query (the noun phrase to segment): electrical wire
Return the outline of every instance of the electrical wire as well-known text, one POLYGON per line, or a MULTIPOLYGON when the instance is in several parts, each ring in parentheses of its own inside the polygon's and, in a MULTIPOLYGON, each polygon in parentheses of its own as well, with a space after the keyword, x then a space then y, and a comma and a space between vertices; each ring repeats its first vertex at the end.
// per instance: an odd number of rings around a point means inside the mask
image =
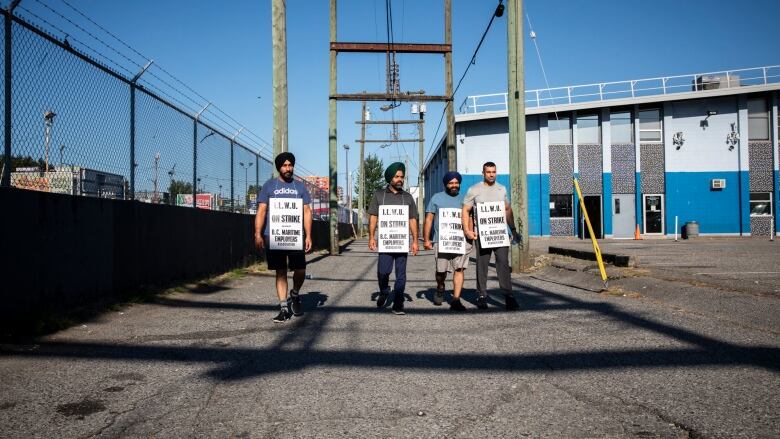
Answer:
MULTIPOLYGON (((552 96, 548 79, 542 58, 537 40, 537 36, 533 28, 530 17, 528 13, 526 13, 526 17, 529 27, 529 35, 533 41, 542 73, 547 89, 548 94, 552 100, 552 96)), ((559 118, 556 110, 554 113, 557 121, 559 118)))
POLYGON ((452 94, 446 104, 443 110, 435 133, 430 144, 428 153, 424 162, 427 163, 433 150, 433 146, 440 130, 443 119, 448 107, 452 104, 455 95, 459 89, 462 83, 469 71, 472 65, 476 65, 476 59, 479 51, 496 17, 496 13, 494 11, 489 22, 484 31, 474 51, 469 63, 460 78, 452 94))

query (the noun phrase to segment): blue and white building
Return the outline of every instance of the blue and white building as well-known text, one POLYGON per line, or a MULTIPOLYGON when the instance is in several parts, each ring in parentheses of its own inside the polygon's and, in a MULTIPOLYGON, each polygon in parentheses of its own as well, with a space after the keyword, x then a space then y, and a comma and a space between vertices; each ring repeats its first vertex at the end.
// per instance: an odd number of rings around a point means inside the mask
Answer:
MULTIPOLYGON (((778 234, 779 194, 778 98, 780 94, 780 65, 759 68, 526 91, 526 136, 529 233, 533 236, 583 236, 582 218, 572 179, 578 177, 587 211, 598 237, 633 238, 637 225, 642 235, 674 235, 686 222, 697 221, 701 235, 732 235, 741 236, 778 234)), ((467 97, 455 118, 457 164, 465 188, 481 180, 482 163, 493 160, 497 165, 500 183, 509 186, 508 124, 505 93, 467 97)), ((441 178, 447 170, 445 135, 424 166, 426 204, 431 195, 442 190, 441 178)))

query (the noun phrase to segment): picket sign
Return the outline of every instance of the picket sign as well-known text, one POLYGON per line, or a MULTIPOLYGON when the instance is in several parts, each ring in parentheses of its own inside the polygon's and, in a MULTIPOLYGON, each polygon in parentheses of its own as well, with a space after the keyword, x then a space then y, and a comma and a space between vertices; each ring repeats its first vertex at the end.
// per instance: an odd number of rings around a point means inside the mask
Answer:
POLYGON ((481 248, 489 248, 506 247, 510 246, 510 239, 507 231, 507 227, 505 211, 505 203, 502 201, 490 202, 477 203, 476 208, 477 227, 481 248))
POLYGON ((409 253, 409 206, 405 205, 380 205, 378 219, 378 251, 381 253, 409 253))
POLYGON ((461 218, 462 211, 458 208, 438 208, 438 253, 457 254, 466 254, 465 238, 462 225, 461 218))
POLYGON ((299 198, 269 198, 269 235, 270 241, 269 246, 270 250, 303 250, 303 200, 299 198))

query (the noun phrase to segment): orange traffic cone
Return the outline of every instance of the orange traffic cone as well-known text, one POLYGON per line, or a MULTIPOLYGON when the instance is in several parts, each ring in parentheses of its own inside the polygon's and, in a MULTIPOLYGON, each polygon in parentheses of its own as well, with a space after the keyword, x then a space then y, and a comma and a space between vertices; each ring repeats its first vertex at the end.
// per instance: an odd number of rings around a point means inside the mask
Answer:
POLYGON ((636 240, 640 240, 642 239, 640 233, 639 226, 637 223, 636 226, 634 238, 636 240))

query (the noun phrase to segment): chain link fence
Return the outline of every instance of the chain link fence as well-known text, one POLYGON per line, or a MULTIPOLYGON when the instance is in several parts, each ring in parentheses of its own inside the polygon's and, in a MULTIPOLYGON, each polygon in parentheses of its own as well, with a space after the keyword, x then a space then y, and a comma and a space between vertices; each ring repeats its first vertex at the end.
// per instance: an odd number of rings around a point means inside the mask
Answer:
POLYGON ((1 30, 5 37, 0 56, 10 67, 10 74, 3 75, 0 87, 3 93, 10 91, 11 106, 6 108, 6 98, 0 106, 10 138, 0 159, 3 186, 65 194, 129 200, 246 213, 253 211, 259 186, 272 175, 270 160, 236 139, 234 133, 226 133, 137 82, 126 69, 109 67, 70 46, 67 38, 61 41, 40 28, 3 9, 1 30))
MULTIPOLYGON (((0 93, 10 93, 10 106, 6 107, 7 99, 0 100, 0 111, 4 116, 6 133, 5 150, 0 156, 2 186, 65 194, 129 200, 240 213, 255 213, 258 190, 273 174, 272 161, 241 140, 241 129, 231 133, 214 120, 225 121, 215 112, 206 111, 209 107, 196 109, 167 93, 174 87, 146 68, 135 72, 86 45, 36 13, 20 6, 25 18, 1 9, 0 30, 5 36, 0 55, 10 70, 0 77, 0 93), (145 74, 159 80, 155 82, 145 80, 145 74), (58 38, 48 32, 64 35, 58 38)), ((328 187, 319 187, 297 176, 310 192, 315 220, 326 220, 330 217, 328 187)), ((339 222, 349 222, 350 210, 339 205, 339 222)), ((121 53, 106 45, 124 59, 121 53)))

